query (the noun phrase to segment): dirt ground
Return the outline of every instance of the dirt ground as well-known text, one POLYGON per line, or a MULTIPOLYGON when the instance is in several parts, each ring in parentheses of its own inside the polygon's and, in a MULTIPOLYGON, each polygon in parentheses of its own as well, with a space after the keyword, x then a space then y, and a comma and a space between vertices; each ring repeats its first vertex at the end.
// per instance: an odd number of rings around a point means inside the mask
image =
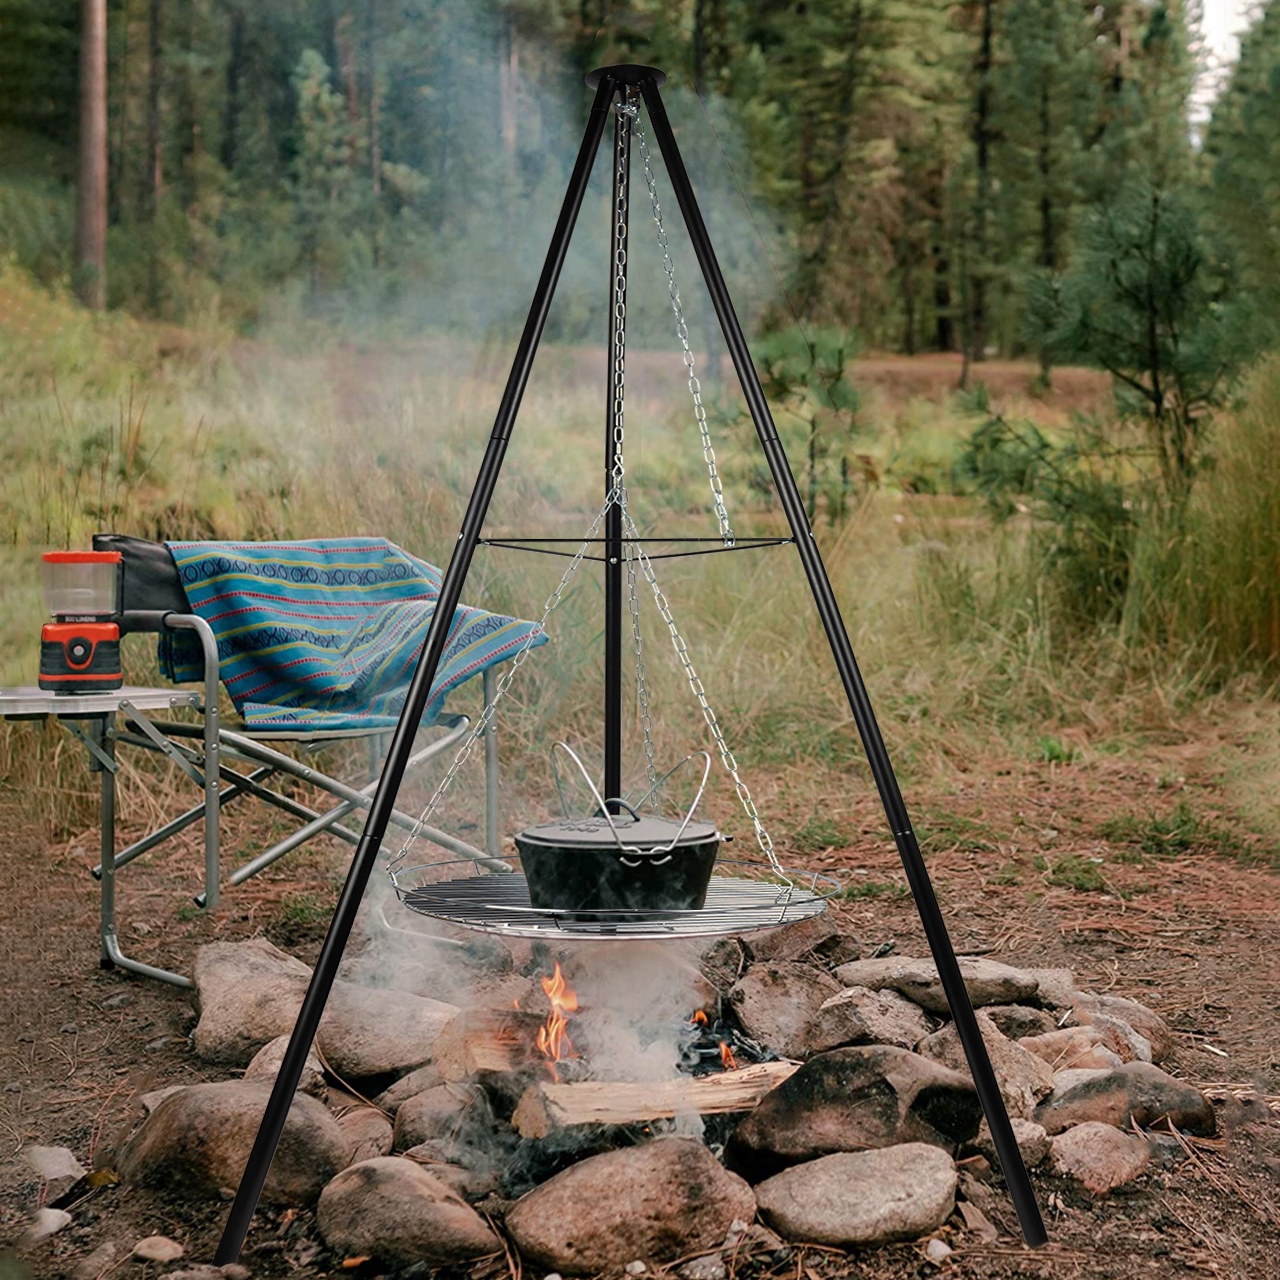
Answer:
MULTIPOLYGON (((1212 831, 1231 844, 1232 816, 1224 811, 1221 761, 1186 743, 1077 762, 985 760, 980 771, 909 790, 956 949, 1020 964, 1069 966, 1084 986, 1137 998, 1160 1011, 1177 1031, 1177 1052, 1167 1068, 1209 1090, 1219 1109, 1219 1137, 1180 1144, 1166 1135, 1147 1175, 1101 1201, 1043 1170, 1032 1174, 1053 1242, 1037 1254, 1023 1248, 999 1177, 970 1183, 970 1193, 1001 1230, 998 1241, 984 1244, 953 1221, 942 1233, 955 1251, 941 1268, 929 1262, 917 1242, 850 1254, 818 1248, 797 1249, 784 1264, 748 1254, 733 1260, 733 1276, 821 1280, 831 1277, 1028 1277, 1127 1280, 1202 1275, 1258 1280, 1280 1272, 1280 1122, 1267 1103, 1280 1103, 1280 877, 1260 863, 1248 840, 1228 852, 1213 848, 1212 831), (1180 803, 1204 819, 1197 847, 1167 858, 1123 824, 1135 815, 1168 814, 1180 803)), ((19 1256, 12 1251, 39 1188, 18 1153, 32 1143, 68 1145, 83 1162, 109 1169, 112 1147, 137 1115, 136 1095, 161 1084, 221 1077, 195 1059, 188 1036, 195 1019, 188 993, 98 968, 92 831, 55 843, 18 794, 0 793, 0 1279, 72 1276, 78 1263, 107 1241, 118 1244, 117 1258, 92 1274, 146 1280, 172 1268, 127 1260, 134 1241, 159 1232, 183 1241, 193 1262, 210 1260, 227 1205, 188 1205, 161 1194, 105 1184, 71 1206, 73 1225, 19 1256)), ((344 864, 337 850, 299 857, 226 897, 225 909, 211 920, 188 908, 200 860, 191 844, 129 871, 121 916, 126 948, 142 959, 188 969, 198 940, 262 933, 312 959, 344 864)), ((812 849, 805 860, 840 875, 854 892, 835 906, 866 951, 892 941, 899 953, 922 953, 924 941, 873 795, 832 774, 827 799, 855 834, 847 847, 812 849)), ((243 1258, 255 1277, 380 1274, 369 1265, 351 1269, 318 1247, 310 1214, 262 1214, 243 1258)), ((476 1270, 483 1280, 520 1276, 503 1261, 476 1270)))

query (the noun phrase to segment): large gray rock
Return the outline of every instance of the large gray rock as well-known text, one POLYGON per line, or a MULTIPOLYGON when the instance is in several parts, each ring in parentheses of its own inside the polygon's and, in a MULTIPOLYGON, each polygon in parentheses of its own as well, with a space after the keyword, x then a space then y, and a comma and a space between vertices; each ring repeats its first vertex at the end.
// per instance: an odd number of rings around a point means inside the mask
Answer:
POLYGON ((337 981, 330 996, 317 1035, 317 1043, 326 1060, 339 1075, 350 1080, 407 1071, 431 1060, 435 1040, 445 1025, 460 1011, 456 1006, 402 991, 361 987, 337 981))
POLYGON ((1194 1087, 1176 1079, 1151 1063, 1131 1062, 1109 1071, 1067 1071, 1057 1074, 1055 1092, 1038 1108, 1033 1118, 1052 1135, 1090 1120, 1126 1129, 1132 1121, 1145 1128, 1170 1120, 1176 1127, 1206 1137, 1215 1132, 1216 1120, 1212 1104, 1194 1087))
POLYGON ((194 968, 197 1007, 200 1017, 192 1037, 197 1054, 206 1061, 244 1067, 268 1042, 291 1033, 312 972, 306 965, 259 937, 242 942, 221 942, 197 947, 194 968))
MULTIPOLYGON (((1054 1091, 1054 1074, 1043 1061, 1017 1043, 1006 1038, 982 1010, 977 1012, 977 1020, 1009 1114, 1016 1117, 1029 1118, 1040 1100, 1054 1091)), ((919 1053, 941 1063, 964 1075, 968 1073, 968 1064, 954 1023, 950 1023, 919 1043, 919 1053)))
POLYGON ((951 1156, 933 1145, 913 1143, 858 1153, 834 1154, 788 1169, 760 1184, 755 1190, 760 1212, 767 1223, 789 1239, 838 1246, 881 1243, 918 1237, 938 1228, 952 1213, 958 1177, 951 1156))
POLYGON ((468 1148, 461 1148, 446 1140, 432 1140, 409 1149, 403 1153, 405 1158, 416 1163, 468 1201, 473 1202, 498 1192, 500 1184, 497 1168, 500 1153, 491 1154, 468 1148))
POLYGON ((860 949, 856 940, 840 933, 834 913, 827 911, 820 914, 785 924, 777 928, 752 932, 744 940, 752 958, 757 961, 809 961, 830 967, 856 960, 860 949))
POLYGON ((977 1136, 982 1111, 970 1078, 905 1049, 888 1046, 862 1046, 839 1049, 811 1058, 799 1071, 770 1092, 731 1134, 725 1151, 726 1165, 755 1182, 789 1166, 830 1154, 919 1142, 950 1149, 977 1136))
POLYGON ((416 1095, 400 1105, 396 1112, 394 1135, 396 1149, 404 1150, 431 1140, 452 1138, 465 1144, 493 1130, 494 1119, 487 1095, 478 1085, 467 1083, 454 1083, 437 1086, 416 1095))
POLYGON ((1057 1135, 1051 1140, 1053 1165, 1056 1172, 1074 1178, 1096 1195, 1102 1195, 1136 1178, 1147 1168, 1149 1161, 1149 1144, 1141 1135, 1128 1134, 1106 1123, 1088 1121, 1057 1135))
MULTIPOLYGON (((1011 1124, 1019 1150, 1025 1166, 1031 1168, 1043 1162, 1050 1154, 1050 1140, 1043 1126, 1033 1121, 1017 1117, 1011 1117, 1011 1124)), ((974 1144, 978 1151, 994 1165, 999 1166, 999 1161, 988 1124, 984 1117, 974 1144)))
POLYGON ((1034 978, 1038 984, 1036 1003, 1054 1009, 1063 1009, 1070 1008, 1077 993, 1075 977, 1071 970, 1064 968, 1030 968, 1023 971, 1030 977, 1034 978))
MULTIPOLYGON (((308 967, 260 937, 243 942, 210 944, 197 949, 195 966, 196 998, 200 1016, 193 1038, 198 1055, 207 1061, 242 1067, 269 1042, 292 1031, 311 974, 308 967)), ((350 1080, 405 1071, 429 1061, 436 1035, 457 1011, 457 1007, 402 991, 360 987, 340 980, 333 987, 317 1037, 318 1048, 336 1073, 350 1080)))
POLYGON ((446 1185, 412 1161, 397 1157, 381 1157, 354 1164, 336 1176, 323 1190, 317 1208, 317 1226, 328 1247, 346 1257, 366 1256, 397 1264, 426 1263, 436 1265, 459 1263, 501 1252, 502 1244, 480 1215, 446 1185))
POLYGON ((1138 1002, 1119 996, 1078 993, 1072 1003, 1072 1020, 1079 1025, 1112 1029, 1127 1041, 1133 1051, 1125 1057, 1141 1061, 1161 1062, 1172 1053, 1174 1046, 1173 1032, 1161 1016, 1138 1002))
POLYGON ((1023 1005, 990 1005, 985 1007, 985 1011, 1004 1036, 1012 1040, 1020 1040, 1026 1037, 1043 1034, 1053 1031, 1057 1025, 1054 1015, 1044 1009, 1023 1005))
POLYGON ((854 986, 843 990, 827 999, 820 1007, 818 1013, 819 1028, 824 1018, 847 1037, 839 1043, 864 1043, 885 1044, 912 1049, 931 1032, 933 1025, 918 1005, 889 988, 879 991, 854 986))
POLYGON ((335 1117, 346 1147, 346 1164, 351 1165, 382 1156, 390 1155, 393 1149, 393 1124, 383 1112, 374 1107, 357 1103, 341 1107, 336 1112, 335 1117))
POLYGON ((730 992, 728 999, 747 1034, 786 1057, 803 1058, 814 1052, 833 1047, 856 1038, 860 1028, 855 1018, 846 1016, 839 1010, 820 1017, 820 1009, 826 999, 839 993, 841 987, 829 974, 808 965, 787 961, 753 963, 730 992))
POLYGON ((1019 1042, 1023 1048, 1039 1057, 1055 1072, 1077 1069, 1112 1069, 1133 1058, 1127 1044, 1110 1029, 1088 1026, 1073 1026, 1053 1030, 1043 1034, 1025 1037, 1019 1042))
MULTIPOLYGON (((278 1076, 283 1057, 291 1037, 284 1034, 269 1042, 254 1055, 245 1070, 243 1079, 271 1082, 278 1076)), ((314 1047, 308 1051, 298 1088, 299 1092, 324 1100, 327 1090, 322 1067, 314 1047)))
MULTIPOLYGON (((268 1082, 229 1081, 194 1085, 167 1097, 147 1118, 117 1157, 117 1167, 125 1182, 162 1187, 175 1194, 204 1200, 239 1184, 272 1088, 268 1082)), ((345 1165, 347 1150, 339 1126, 324 1106, 309 1095, 295 1094, 263 1191, 264 1202, 306 1207, 314 1203, 325 1183, 345 1165)))
MULTIPOLYGON (((876 990, 892 988, 933 1014, 947 1014, 950 1010, 933 960, 905 957, 884 957, 858 961, 838 967, 835 976, 846 986, 864 986, 876 990)), ((1029 1000, 1036 996, 1040 984, 1029 973, 983 957, 962 957, 959 963, 971 1003, 975 1007, 992 1004, 1009 1004, 1029 1000)))
POLYGON ((505 1227, 523 1255, 548 1270, 577 1275, 619 1270, 634 1259, 657 1265, 720 1245, 734 1220, 752 1220, 756 1203, 748 1185, 724 1169, 699 1140, 666 1136, 644 1145, 607 1152, 578 1162, 527 1194, 506 1214, 505 1227))

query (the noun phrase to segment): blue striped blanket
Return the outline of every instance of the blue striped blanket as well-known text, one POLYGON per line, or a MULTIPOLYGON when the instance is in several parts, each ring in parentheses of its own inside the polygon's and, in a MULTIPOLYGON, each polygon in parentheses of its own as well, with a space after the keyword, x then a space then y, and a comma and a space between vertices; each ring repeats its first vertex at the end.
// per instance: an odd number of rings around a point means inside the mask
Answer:
MULTIPOLYGON (((442 572, 382 538, 346 538, 269 543, 167 542, 192 612, 207 621, 217 639, 221 680, 249 729, 303 731, 346 730, 395 726, 438 599, 442 572)), ((434 683, 424 723, 430 723, 441 713, 448 692, 483 670, 512 657, 538 624, 459 605, 434 683)), ((204 678, 199 641, 190 631, 161 633, 159 654, 162 673, 180 683, 204 678)), ((539 633, 532 643, 545 644, 547 635, 539 633)))

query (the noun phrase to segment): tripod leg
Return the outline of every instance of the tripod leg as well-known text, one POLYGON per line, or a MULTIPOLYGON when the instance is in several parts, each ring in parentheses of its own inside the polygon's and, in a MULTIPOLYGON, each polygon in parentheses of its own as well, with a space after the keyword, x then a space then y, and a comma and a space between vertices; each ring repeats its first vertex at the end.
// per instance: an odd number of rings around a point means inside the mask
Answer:
POLYGON ((215 1256, 216 1266, 237 1261, 287 1118, 288 1112, 395 804, 395 800, 448 635, 534 359, 615 92, 616 82, 607 76, 600 81, 584 135, 544 265, 458 539, 442 581, 439 598, 365 825, 271 1094, 215 1256))
POLYGON ((713 249, 656 84, 651 79, 641 85, 650 120, 783 507, 875 780, 994 1142, 1026 1242, 1037 1247, 1048 1240, 1040 1212, 924 861, 815 539, 713 249))

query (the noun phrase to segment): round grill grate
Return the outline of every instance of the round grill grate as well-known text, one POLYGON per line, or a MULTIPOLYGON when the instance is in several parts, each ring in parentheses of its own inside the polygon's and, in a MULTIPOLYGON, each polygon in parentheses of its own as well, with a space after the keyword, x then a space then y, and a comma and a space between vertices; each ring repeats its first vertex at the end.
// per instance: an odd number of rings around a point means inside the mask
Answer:
POLYGON ((470 928, 514 936, 595 939, 631 939, 709 936, 773 927, 818 915, 841 886, 833 879, 810 872, 785 872, 795 880, 792 887, 781 886, 769 865, 721 860, 716 865, 731 874, 712 876, 704 907, 697 910, 640 912, 591 911, 590 916, 533 908, 524 874, 483 873, 424 882, 425 876, 451 867, 471 867, 469 860, 400 869, 392 876, 401 903, 418 913, 470 928))

